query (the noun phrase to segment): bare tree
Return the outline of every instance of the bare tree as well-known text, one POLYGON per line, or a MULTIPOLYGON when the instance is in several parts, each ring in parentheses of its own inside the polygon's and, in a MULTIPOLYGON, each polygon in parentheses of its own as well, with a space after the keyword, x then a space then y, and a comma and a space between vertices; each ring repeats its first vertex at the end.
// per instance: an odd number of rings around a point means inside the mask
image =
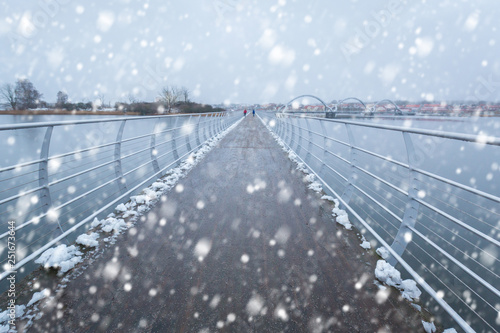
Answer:
POLYGON ((4 84, 0 89, 0 101, 4 102, 0 104, 4 107, 10 108, 13 110, 17 109, 16 108, 16 102, 15 89, 13 84, 4 84))
POLYGON ((188 103, 189 101, 189 96, 190 92, 188 88, 184 87, 181 87, 179 90, 181 96, 184 100, 184 103, 188 103))
POLYGON ((28 79, 21 79, 16 82, 15 93, 15 100, 17 109, 23 110, 24 109, 32 109, 37 108, 40 103, 43 96, 34 86, 28 79))
POLYGON ((68 96, 65 92, 59 91, 57 94, 57 98, 56 107, 61 108, 63 108, 68 102, 68 96))
POLYGON ((130 92, 127 96, 128 100, 129 100, 129 104, 136 103, 138 102, 137 98, 131 93, 130 92))
POLYGON ((174 86, 170 86, 172 87, 164 87, 161 91, 159 95, 160 101, 165 104, 166 109, 168 114, 169 113, 171 112, 172 108, 178 100, 180 95, 179 89, 174 86))
POLYGON ((97 109, 101 109, 105 107, 105 95, 102 93, 101 93, 97 95, 97 100, 96 98, 95 104, 97 109))

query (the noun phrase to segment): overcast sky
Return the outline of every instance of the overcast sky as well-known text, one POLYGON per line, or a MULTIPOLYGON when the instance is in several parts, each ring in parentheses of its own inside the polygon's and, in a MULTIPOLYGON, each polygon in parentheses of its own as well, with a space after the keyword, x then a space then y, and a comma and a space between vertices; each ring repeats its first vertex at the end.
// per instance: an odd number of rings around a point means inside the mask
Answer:
POLYGON ((330 1, 296 1, 288 0, 266 1, 235 0, 147 1, 119 0, 103 1, 59 0, 25 0, 21 1, 3 1, 0 5, 0 83, 14 83, 17 78, 29 78, 49 102, 55 102, 58 90, 66 91, 72 101, 94 100, 98 94, 104 94, 106 101, 127 101, 129 93, 141 100, 153 100, 164 85, 184 86, 191 90, 194 101, 209 103, 233 102, 250 103, 285 102, 298 95, 313 94, 327 101, 354 96, 364 100, 399 99, 439 101, 471 99, 500 100, 500 6, 497 0, 376 1, 372 0, 330 1))

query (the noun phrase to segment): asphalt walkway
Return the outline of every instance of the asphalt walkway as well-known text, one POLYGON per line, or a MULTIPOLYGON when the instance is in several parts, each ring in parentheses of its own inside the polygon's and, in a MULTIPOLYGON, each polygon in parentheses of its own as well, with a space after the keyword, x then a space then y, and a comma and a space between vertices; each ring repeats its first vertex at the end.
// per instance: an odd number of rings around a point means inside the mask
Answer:
POLYGON ((392 290, 381 291, 373 283, 376 258, 361 248, 355 234, 344 230, 333 222, 330 203, 320 200, 320 195, 308 189, 302 173, 298 172, 258 118, 250 115, 231 132, 168 195, 166 200, 149 212, 146 219, 124 234, 77 278, 69 282, 66 288, 45 308, 43 318, 34 322, 33 331, 85 332, 98 331, 123 332, 149 331, 160 332, 398 332, 422 331, 422 325, 417 313, 392 290))

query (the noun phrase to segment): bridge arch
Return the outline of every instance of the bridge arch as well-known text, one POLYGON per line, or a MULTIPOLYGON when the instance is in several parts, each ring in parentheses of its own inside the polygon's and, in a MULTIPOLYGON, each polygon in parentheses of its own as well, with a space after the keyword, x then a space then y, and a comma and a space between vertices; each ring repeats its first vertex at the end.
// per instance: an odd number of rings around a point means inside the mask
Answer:
POLYGON ((322 104, 324 105, 326 114, 327 113, 331 113, 334 115, 335 115, 335 111, 333 110, 322 100, 320 98, 313 95, 301 95, 297 97, 296 97, 291 100, 286 104, 279 109, 278 110, 277 112, 280 113, 286 113, 286 111, 291 104, 295 101, 301 98, 312 98, 318 101, 322 104))
POLYGON ((395 108, 396 109, 395 114, 400 115, 402 115, 402 111, 400 110, 399 106, 395 104, 392 100, 386 99, 376 102, 372 108, 372 112, 374 112, 375 108, 379 105, 383 103, 388 104, 392 104, 395 108))
POLYGON ((367 107, 365 103, 361 100, 355 97, 347 97, 349 98, 345 98, 337 102, 335 106, 337 110, 338 106, 338 105, 342 104, 346 101, 350 100, 354 100, 360 103, 364 106, 366 112, 367 108, 367 107))

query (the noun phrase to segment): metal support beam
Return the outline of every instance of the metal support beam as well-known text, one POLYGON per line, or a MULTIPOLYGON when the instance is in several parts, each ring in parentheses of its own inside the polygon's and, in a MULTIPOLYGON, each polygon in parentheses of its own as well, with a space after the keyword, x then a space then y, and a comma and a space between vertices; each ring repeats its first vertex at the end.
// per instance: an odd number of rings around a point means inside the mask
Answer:
POLYGON ((174 160, 178 160, 179 158, 178 152, 177 149, 176 136, 176 132, 179 130, 177 129, 178 123, 178 118, 177 116, 174 124, 173 127, 171 145, 174 160))
POLYGON ((305 161, 307 165, 308 164, 310 163, 311 155, 311 150, 313 145, 312 140, 313 140, 312 135, 311 127, 309 122, 312 121, 308 118, 305 118, 308 135, 308 142, 307 153, 305 157, 305 161))
MULTIPOLYGON (((410 228, 414 228, 417 218, 420 205, 416 198, 418 198, 418 184, 417 173, 413 168, 415 165, 415 151, 413 143, 409 133, 405 132, 402 132, 406 147, 408 159, 409 171, 409 183, 410 187, 408 193, 403 219, 397 234, 390 247, 400 256, 402 256, 407 246, 411 241, 413 236, 410 228)), ((397 261, 392 255, 387 260, 392 266, 396 265, 397 261)))
MULTIPOLYGON (((48 126, 46 130, 41 149, 39 158, 41 161, 39 164, 39 187, 42 187, 39 200, 41 204, 43 214, 47 213, 50 209, 52 205, 52 201, 51 197, 49 180, 48 167, 48 157, 52 134, 53 130, 53 126, 48 126)), ((65 233, 58 219, 56 217, 56 222, 61 233, 65 233)))
POLYGON ((156 138, 158 130, 160 123, 158 119, 157 121, 154 127, 153 126, 153 131, 151 135, 150 148, 150 154, 152 166, 155 173, 158 173, 160 170, 159 164, 157 158, 158 152, 156 149, 156 138))
POLYGON ((200 127, 201 115, 199 115, 198 118, 198 120, 195 127, 195 133, 196 145, 199 146, 201 145, 200 136, 200 127))
POLYGON ((192 127, 193 127, 191 123, 192 116, 190 116, 187 121, 183 126, 185 126, 187 127, 186 144, 187 150, 190 151, 192 150, 190 140, 192 127))
MULTIPOLYGON (((357 163, 357 154, 355 138, 353 134, 351 126, 349 124, 345 124, 347 135, 348 133, 350 156, 349 160, 350 164, 350 175, 348 181, 344 190, 341 196, 343 202, 348 204, 352 197, 353 193, 355 189, 355 185, 358 177, 356 165, 357 163)), ((343 206, 342 209, 346 209, 343 206)))
POLYGON ((297 140, 296 145, 296 154, 300 156, 301 149, 302 145, 302 126, 299 125, 299 121, 298 118, 292 118, 295 120, 298 130, 297 140))
POLYGON ((117 179, 117 183, 119 190, 124 194, 127 190, 126 181, 123 177, 123 173, 121 161, 121 147, 123 132, 126 122, 126 120, 123 120, 120 125, 115 142, 114 157, 115 174, 117 179))

